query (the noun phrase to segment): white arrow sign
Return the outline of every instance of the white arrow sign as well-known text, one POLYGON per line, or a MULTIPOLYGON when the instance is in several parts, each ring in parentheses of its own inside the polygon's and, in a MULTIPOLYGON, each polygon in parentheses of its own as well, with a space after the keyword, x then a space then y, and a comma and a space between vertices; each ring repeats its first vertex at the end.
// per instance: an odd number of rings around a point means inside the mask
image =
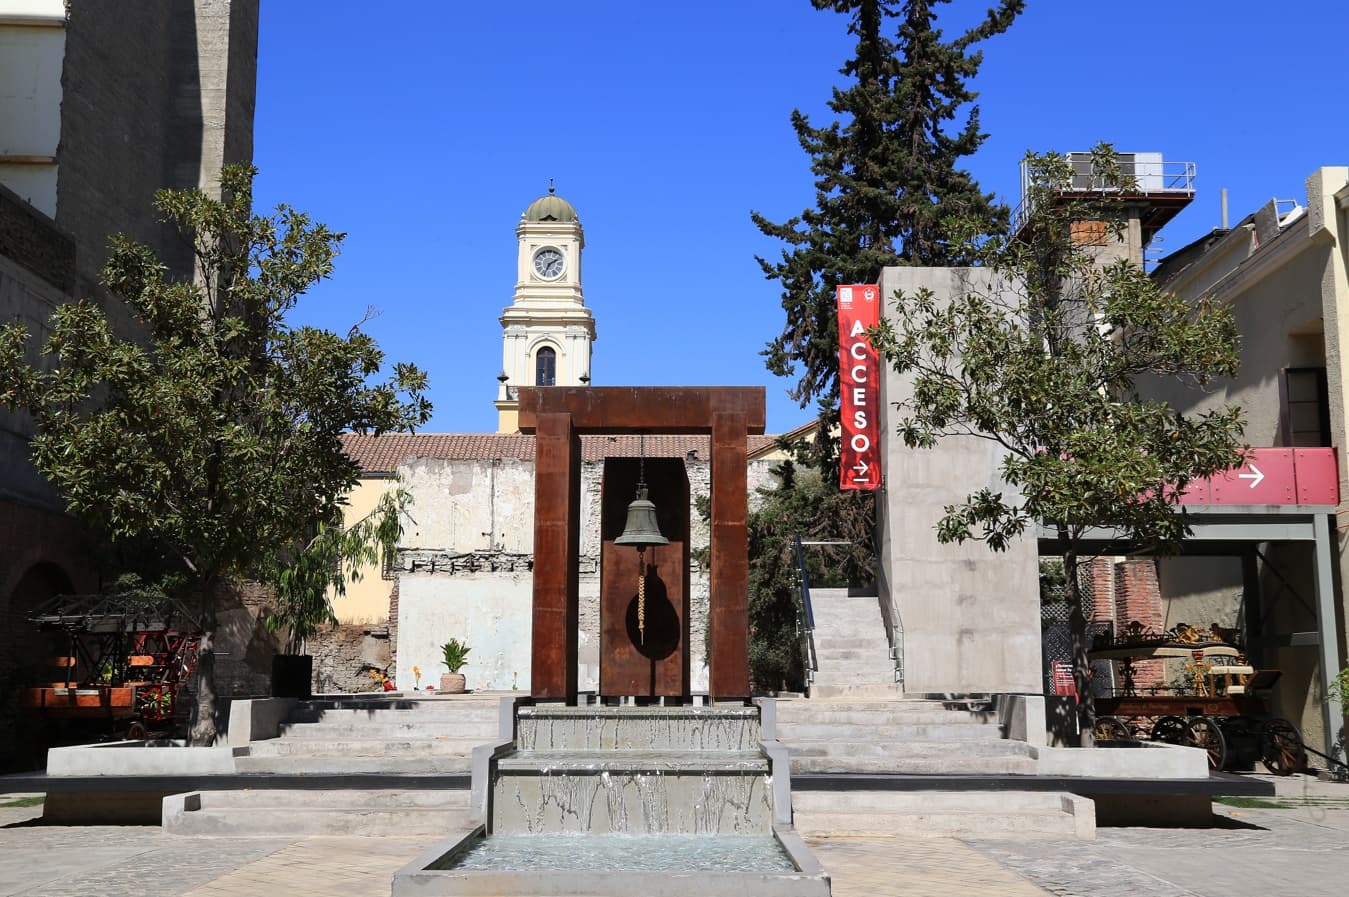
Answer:
POLYGON ((1248 465, 1252 473, 1245 473, 1237 474, 1238 478, 1248 479, 1252 480, 1249 487, 1252 489, 1256 488, 1263 479, 1265 475, 1252 463, 1248 465))
POLYGON ((869 470, 869 466, 865 460, 859 460, 859 462, 850 469, 857 471, 852 478, 854 482, 868 482, 869 480, 867 475, 869 470))

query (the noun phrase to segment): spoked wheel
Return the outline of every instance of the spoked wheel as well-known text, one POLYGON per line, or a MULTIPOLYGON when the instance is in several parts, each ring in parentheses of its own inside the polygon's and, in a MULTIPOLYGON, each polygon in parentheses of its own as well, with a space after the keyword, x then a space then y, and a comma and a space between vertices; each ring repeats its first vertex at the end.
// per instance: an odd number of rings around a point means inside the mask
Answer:
POLYGON ((1151 740, 1172 744, 1180 744, 1185 743, 1185 738, 1188 726, 1184 718, 1176 716, 1162 716, 1154 725, 1151 731, 1151 740))
POLYGON ((1216 722, 1206 717, 1195 717, 1188 723, 1187 736, 1183 743, 1189 746, 1202 748, 1207 751, 1210 769, 1221 770, 1225 763, 1227 751, 1225 737, 1216 722))
POLYGON ((148 738, 148 731, 142 722, 138 721, 134 721, 129 726, 126 735, 127 740, 144 740, 148 738))
POLYGON ((1273 775, 1286 776, 1305 768, 1307 757, 1299 731, 1292 723, 1284 719, 1275 718, 1265 722, 1261 729, 1260 741, 1262 763, 1273 775))
POLYGON ((1094 730, 1094 736, 1096 740, 1132 740, 1133 736, 1127 724, 1117 717, 1111 717, 1107 716, 1096 719, 1094 730))

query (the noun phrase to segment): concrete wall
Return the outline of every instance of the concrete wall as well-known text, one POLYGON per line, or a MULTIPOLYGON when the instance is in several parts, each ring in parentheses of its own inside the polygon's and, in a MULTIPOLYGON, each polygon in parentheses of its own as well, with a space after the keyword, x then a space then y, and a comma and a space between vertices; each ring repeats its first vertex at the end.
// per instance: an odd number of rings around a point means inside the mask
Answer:
MULTIPOLYGON (((469 688, 482 690, 527 689, 530 682, 534 490, 532 462, 507 459, 473 461, 414 459, 399 467, 399 477, 416 501, 399 553, 397 633, 395 682, 403 689, 413 686, 412 666, 421 668, 421 685, 436 684, 443 669, 440 646, 452 636, 468 643, 472 650, 465 671, 469 688)), ((580 689, 596 690, 599 682, 599 576, 602 461, 582 464, 578 660, 580 689)), ((709 594, 708 572, 695 563, 690 575, 690 678, 693 691, 707 691, 708 679, 705 650, 709 594)), ((696 512, 696 502, 710 495, 710 470, 706 460, 685 461, 691 500, 691 544, 695 549, 709 546, 709 526, 696 512)), ((752 502, 759 487, 771 484, 770 461, 756 461, 749 464, 748 483, 752 502)))
MULTIPOLYGON (((878 497, 878 520, 881 530, 880 589, 903 629, 904 687, 907 693, 1041 692, 1041 664, 1037 550, 1031 536, 1018 541, 1003 553, 993 553, 984 544, 940 545, 934 531, 945 507, 986 486, 1006 492, 996 473, 1000 455, 988 440, 948 437, 931 450, 908 450, 896 435, 898 414, 893 403, 908 393, 907 380, 887 369, 880 384, 881 440, 886 486, 878 497)), ((888 268, 882 273, 881 290, 885 297, 926 287, 940 297, 952 297, 960 290, 988 289, 988 272, 976 269, 888 268)))

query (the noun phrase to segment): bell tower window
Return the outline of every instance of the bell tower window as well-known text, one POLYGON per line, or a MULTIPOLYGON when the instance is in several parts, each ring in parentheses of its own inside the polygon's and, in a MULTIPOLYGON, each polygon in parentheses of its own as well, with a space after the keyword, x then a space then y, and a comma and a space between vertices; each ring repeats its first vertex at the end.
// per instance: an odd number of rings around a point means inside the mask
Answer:
POLYGON ((543 347, 536 352, 536 367, 535 386, 554 386, 556 379, 556 353, 554 349, 547 347, 543 347))

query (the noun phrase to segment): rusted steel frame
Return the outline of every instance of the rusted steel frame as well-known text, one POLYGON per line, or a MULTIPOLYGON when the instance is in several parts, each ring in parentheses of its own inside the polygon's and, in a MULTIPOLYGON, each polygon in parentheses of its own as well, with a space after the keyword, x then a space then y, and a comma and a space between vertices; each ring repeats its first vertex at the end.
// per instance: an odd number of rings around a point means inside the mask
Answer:
POLYGON ((632 434, 711 434, 713 417, 719 413, 742 413, 745 417, 748 434, 763 434, 766 425, 765 390, 760 387, 522 387, 519 391, 519 427, 522 433, 534 433, 539 416, 552 413, 569 413, 577 433, 632 434))
POLYGON ((578 588, 580 465, 580 440, 567 413, 551 413, 538 416, 535 471, 535 523, 533 585, 531 692, 536 699, 575 701, 577 692, 578 632, 579 595, 578 588))
POLYGON ((709 690, 713 700, 730 700, 749 697, 747 586, 747 469, 746 456, 747 418, 742 412, 716 413, 713 418, 711 473, 712 490, 710 598, 709 602, 710 670, 709 690))

